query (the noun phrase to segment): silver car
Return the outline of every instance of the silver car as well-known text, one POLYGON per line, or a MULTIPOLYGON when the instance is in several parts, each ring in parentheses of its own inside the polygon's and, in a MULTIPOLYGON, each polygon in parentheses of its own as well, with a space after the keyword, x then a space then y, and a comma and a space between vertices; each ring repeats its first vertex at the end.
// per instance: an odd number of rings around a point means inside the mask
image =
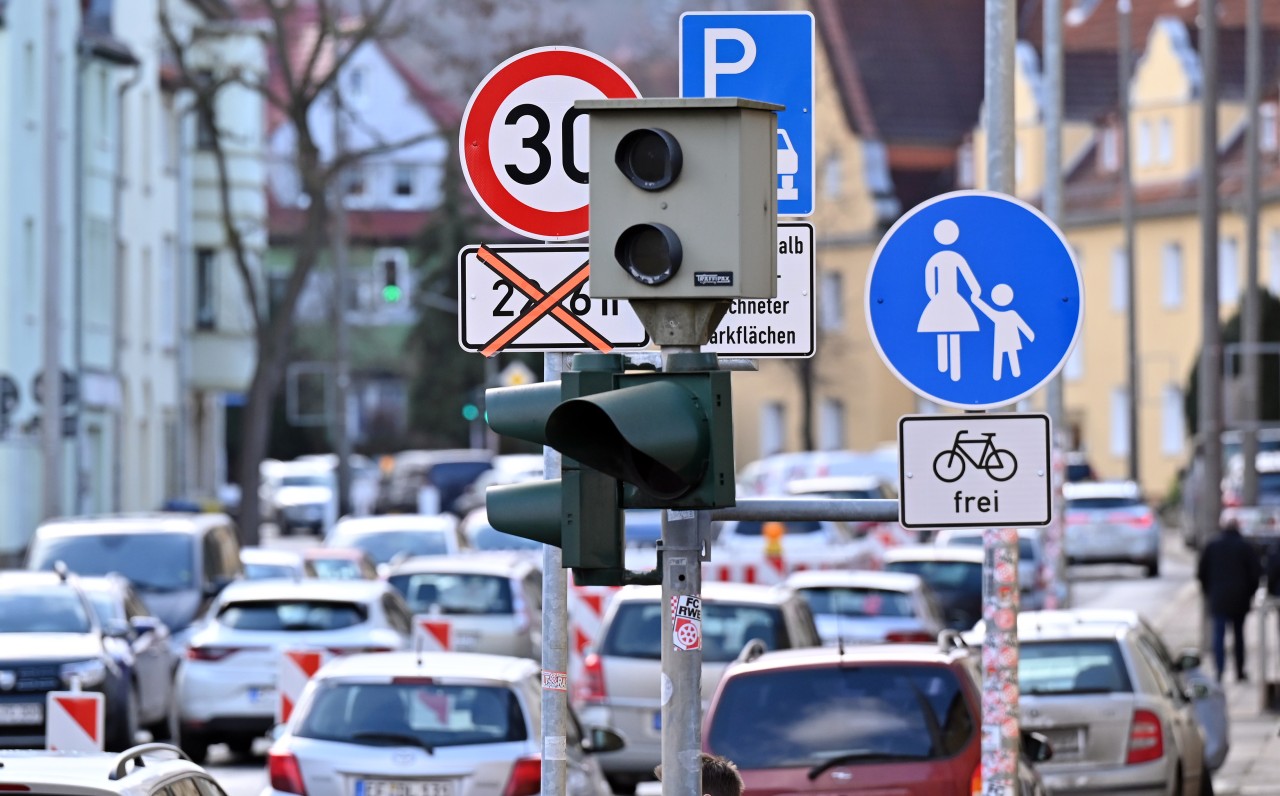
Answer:
POLYGON ((1161 527, 1153 509, 1143 498, 1137 484, 1131 481, 1111 481, 1107 482, 1069 483, 1064 485, 1063 492, 1066 503, 1066 526, 1064 549, 1069 563, 1091 564, 1098 563, 1129 563, 1144 566, 1147 578, 1159 575, 1161 527))
POLYGON ((934 642, 946 624, 942 608, 919 576, 912 574, 864 570, 811 570, 790 574, 785 583, 797 591, 809 606, 824 644, 835 645, 838 641, 855 644, 868 643, 934 642))
MULTIPOLYGON (((388 653, 345 656, 326 665, 311 679, 285 729, 270 749, 268 760, 269 785, 261 796, 495 796, 539 793, 542 743, 540 736, 541 674, 539 664, 524 658, 464 653, 388 653)), ((564 751, 568 763, 567 791, 570 796, 598 796, 609 792, 593 752, 622 748, 619 735, 599 727, 585 733, 571 713, 564 751)))
POLYGON ((1022 728, 1046 735, 1053 748, 1053 759, 1038 766, 1048 788, 1052 793, 1116 793, 1158 795, 1212 793, 1204 745, 1192 698, 1144 630, 1130 621, 1076 621, 1069 612, 1030 612, 1019 616, 1018 631, 1020 650, 1019 680, 1022 728))

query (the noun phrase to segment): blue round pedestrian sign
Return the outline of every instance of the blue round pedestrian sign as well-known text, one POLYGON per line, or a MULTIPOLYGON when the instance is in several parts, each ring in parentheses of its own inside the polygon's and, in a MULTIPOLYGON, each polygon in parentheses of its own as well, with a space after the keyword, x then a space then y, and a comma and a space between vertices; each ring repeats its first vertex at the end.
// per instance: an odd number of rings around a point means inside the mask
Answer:
POLYGON ((874 255, 867 278, 865 309, 870 336, 884 362, 907 387, 933 402, 964 409, 987 409, 1014 403, 1035 391, 1058 372, 1075 344, 1083 322, 1083 288, 1079 270, 1063 234, 1040 211, 1012 197, 987 191, 959 191, 938 196, 917 206, 900 218, 882 239, 874 255))

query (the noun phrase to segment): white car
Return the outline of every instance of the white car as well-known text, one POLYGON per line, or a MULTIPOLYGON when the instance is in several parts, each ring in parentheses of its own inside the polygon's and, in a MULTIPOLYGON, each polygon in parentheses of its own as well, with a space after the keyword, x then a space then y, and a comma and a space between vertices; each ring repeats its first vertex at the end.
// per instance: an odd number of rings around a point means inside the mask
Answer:
POLYGON ((819 633, 825 645, 835 645, 838 640, 845 643, 921 642, 932 643, 946 626, 943 610, 919 576, 913 574, 863 570, 810 570, 791 574, 784 583, 797 591, 809 606, 819 633))
MULTIPOLYGON (((523 658, 469 653, 354 655, 328 663, 311 679, 283 733, 268 754, 269 785, 261 796, 530 796, 540 791, 542 740, 540 736, 541 672, 538 663, 523 658)), ((564 752, 568 763, 567 792, 571 796, 597 796, 610 793, 592 752, 621 749, 622 739, 614 732, 597 727, 585 733, 571 712, 564 752)))
POLYGON ((383 574, 392 560, 427 555, 454 555, 461 547, 457 518, 448 513, 432 515, 397 514, 362 517, 345 517, 336 524, 325 541, 325 546, 357 548, 366 551, 383 574))
MULTIPOLYGON (((1048 588, 1045 575, 1047 565, 1039 530, 1035 528, 1021 528, 1017 530, 1019 542, 1019 556, 1020 610, 1041 610, 1044 606, 1048 588)), ((983 528, 950 528, 941 530, 933 537, 933 544, 940 546, 958 546, 983 548, 983 528)))
POLYGON ((274 723, 279 661, 283 650, 320 647, 336 654, 406 649, 413 620, 400 594, 382 580, 240 581, 226 588, 210 608, 205 622, 192 634, 178 676, 183 749, 194 761, 203 761, 210 743, 226 742, 235 753, 248 753, 255 738, 265 735, 274 723))
POLYGON ((5 750, 0 753, 0 792, 39 794, 43 796, 227 796, 223 790, 203 768, 187 759, 176 747, 159 743, 148 743, 133 747, 122 753, 94 753, 24 750, 5 750))

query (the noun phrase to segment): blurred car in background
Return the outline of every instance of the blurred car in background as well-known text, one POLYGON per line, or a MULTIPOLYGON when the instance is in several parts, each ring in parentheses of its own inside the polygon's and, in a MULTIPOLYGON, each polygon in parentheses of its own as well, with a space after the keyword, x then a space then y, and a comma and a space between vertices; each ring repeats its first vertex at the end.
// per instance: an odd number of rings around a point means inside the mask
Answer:
POLYGON ((818 520, 771 521, 732 520, 721 524, 713 543, 720 548, 762 554, 770 537, 776 537, 785 551, 803 550, 807 551, 820 550, 859 541, 849 525, 840 521, 818 520))
POLYGON ((0 792, 34 793, 43 796, 226 796, 220 785, 201 767, 189 761, 176 747, 167 744, 150 743, 132 746, 123 752, 37 751, 5 750, 0 757, 0 792))
MULTIPOLYGON (((1039 530, 1035 528, 1019 528, 1018 532, 1020 601, 1020 610, 1038 610, 1044 606, 1048 590, 1048 584, 1045 576, 1047 564, 1039 530)), ((938 530, 932 540, 935 545, 946 546, 966 546, 981 549, 983 545, 983 529, 969 528, 950 528, 938 530)))
POLYGON ((791 574, 784 583, 799 594, 808 605, 824 644, 835 645, 839 642, 857 644, 895 642, 934 643, 946 624, 942 609, 920 577, 911 574, 875 571, 810 570, 791 574))
POLYGON ((788 495, 788 484, 799 479, 847 475, 879 477, 895 487, 899 476, 896 444, 890 444, 872 451, 812 451, 775 454, 749 463, 737 473, 735 481, 739 495, 745 497, 788 495))
POLYGON ((490 469, 483 471, 462 492, 454 502, 452 511, 460 516, 464 516, 474 510, 485 506, 485 494, 488 487, 543 479, 544 463, 542 454, 502 454, 493 457, 490 469))
MULTIPOLYGON (((661 674, 662 624, 670 609, 662 603, 660 586, 626 586, 615 593, 603 617, 599 646, 586 657, 581 713, 586 722, 615 728, 627 741, 627 748, 601 756, 601 762, 614 794, 633 793, 638 782, 654 779, 653 770, 661 758, 661 674)), ((821 645, 821 640, 806 602, 790 587, 708 582, 703 584, 701 607, 702 689, 704 709, 725 669, 751 640, 759 640, 766 650, 821 645)))
POLYGON ((479 652, 517 656, 542 660, 542 576, 536 559, 526 554, 507 552, 480 553, 476 552, 450 557, 431 556, 409 559, 391 567, 386 580, 401 594, 414 614, 430 614, 448 617, 451 627, 452 648, 461 652, 479 652))
POLYGON ((345 580, 370 580, 379 578, 376 565, 367 551, 357 548, 331 547, 314 547, 304 550, 302 554, 304 577, 322 579, 345 580))
POLYGON ((1222 523, 1233 521, 1238 524, 1242 536, 1253 545, 1261 554, 1265 554, 1280 538, 1280 451, 1266 451, 1258 454, 1255 459, 1257 480, 1256 501, 1251 505, 1244 505, 1244 461, 1242 455, 1237 455, 1230 460, 1223 482, 1222 503, 1222 523))
POLYGON ((472 511, 460 523, 459 530, 467 546, 478 551, 515 550, 540 551, 543 545, 539 542, 498 531, 488 522, 487 512, 483 507, 472 511))
POLYGON ((494 454, 486 449, 450 449, 446 450, 409 450, 394 455, 389 471, 383 473, 375 503, 375 513, 433 513, 454 511, 454 505, 459 496, 483 473, 491 468, 494 454))
MULTIPOLYGON (((268 752, 269 787, 262 796, 530 796, 541 790, 541 672, 537 663, 523 658, 465 653, 400 654, 354 655, 328 663, 313 677, 286 728, 268 752)), ((622 738, 603 728, 584 729, 570 708, 563 744, 567 796, 600 796, 609 792, 593 753, 622 747, 622 738)))
POLYGON ((344 518, 338 522, 324 544, 329 547, 360 549, 368 554, 382 576, 392 560, 429 555, 455 555, 461 547, 457 519, 451 514, 426 515, 408 514, 396 514, 354 518, 344 518))
POLYGON ((1065 454, 1065 467, 1064 478, 1067 483, 1072 483, 1097 480, 1096 472, 1084 451, 1070 451, 1065 454))
POLYGON ((330 466, 322 461, 278 462, 273 468, 278 483, 272 493, 273 503, 271 513, 282 535, 287 535, 300 528, 314 535, 321 535, 336 515, 336 478, 330 466))
POLYGON ((266 734, 275 720, 277 670, 281 653, 287 649, 324 648, 336 655, 373 651, 390 652, 407 647, 412 617, 399 593, 382 581, 276 581, 244 581, 227 587, 210 608, 208 617, 191 637, 177 680, 181 706, 181 746, 193 761, 204 761, 209 743, 226 742, 234 753, 248 753, 255 739, 266 734))
MULTIPOLYGON (((788 494, 795 497, 849 499, 870 499, 893 500, 899 497, 893 481, 881 475, 841 475, 798 479, 790 481, 787 486, 788 494)), ((916 539, 915 535, 903 528, 898 522, 860 521, 846 521, 846 525, 853 536, 861 538, 871 534, 878 534, 892 545, 907 543, 916 539)))
MULTIPOLYGON (((1180 496, 1180 519, 1184 543, 1194 549, 1201 542, 1197 531, 1201 526, 1200 510, 1204 489, 1205 467, 1202 436, 1197 436, 1188 464, 1183 468, 1179 492, 1180 496)), ((1224 431, 1221 435, 1223 488, 1223 507, 1233 500, 1226 493, 1233 468, 1241 466, 1235 462, 1242 462, 1241 456, 1244 440, 1244 433, 1237 429, 1224 431)), ((1280 452, 1280 427, 1270 426, 1257 429, 1258 452, 1260 460, 1263 454, 1280 452)))
POLYGON ((983 549, 961 546, 921 545, 896 547, 887 551, 884 556, 884 569, 889 572, 907 573, 919 576, 931 590, 942 609, 948 628, 960 630, 971 628, 982 616, 983 549))
POLYGON ((1137 484, 1131 481, 1104 481, 1097 482, 1068 483, 1063 486, 1066 525, 1064 536, 1064 553, 1069 564, 1127 563, 1143 566, 1147 578, 1156 577, 1160 571, 1161 526, 1153 508, 1145 501, 1137 484))
POLYGON ((246 580, 273 579, 277 578, 296 579, 304 576, 303 558, 298 552, 291 550, 257 547, 245 547, 240 550, 240 558, 246 580))

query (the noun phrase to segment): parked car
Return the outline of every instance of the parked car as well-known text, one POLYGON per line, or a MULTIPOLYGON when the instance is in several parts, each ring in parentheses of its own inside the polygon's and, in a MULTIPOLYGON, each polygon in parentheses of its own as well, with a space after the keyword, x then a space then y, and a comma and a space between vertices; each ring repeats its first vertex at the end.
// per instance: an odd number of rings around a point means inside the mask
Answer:
MULTIPOLYGON (((388 796, 392 794, 423 794, 427 796, 526 796, 540 792, 542 743, 540 722, 542 689, 540 665, 528 659, 467 653, 399 654, 353 655, 326 664, 310 681, 284 732, 268 752, 269 787, 262 796, 388 796)), ((567 765, 568 796, 598 796, 609 793, 594 752, 620 748, 624 741, 615 733, 603 728, 584 729, 570 709, 563 751, 567 765)))
POLYGON ((894 642, 934 642, 946 625, 942 609, 930 590, 918 576, 902 573, 862 570, 810 570, 791 574, 786 581, 808 604, 824 644, 835 645, 839 642, 856 644, 894 642))
POLYGON ((34 793, 44 796, 227 796, 222 788, 204 769, 187 759, 176 746, 158 743, 148 743, 131 747, 119 755, 113 752, 23 751, 11 750, 0 751, 0 792, 34 793))
POLYGON ((1280 451, 1266 451, 1258 454, 1255 459, 1257 480, 1256 501, 1251 505, 1245 505, 1243 499, 1244 484, 1243 455, 1237 455, 1230 460, 1223 482, 1222 503, 1223 507, 1221 516, 1224 524, 1233 521, 1238 525, 1242 536, 1263 555, 1280 539, 1280 451))
POLYGON ((171 630, 176 648, 182 646, 184 633, 222 588, 244 574, 239 557, 240 545, 230 518, 222 514, 157 513, 108 515, 50 520, 36 528, 27 556, 27 569, 51 570, 58 561, 82 576, 121 574, 131 582, 150 611, 171 630))
MULTIPOLYGON (((43 747, 45 743, 45 709, 47 692, 67 690, 76 679, 83 690, 105 694, 105 738, 108 749, 121 750, 132 747, 139 722, 137 685, 131 671, 121 666, 113 653, 114 642, 96 615, 76 576, 61 568, 56 572, 0 571, 0 668, 6 675, 0 695, 0 747, 43 747)), ((110 632, 124 636, 124 629, 114 628, 110 632)))
POLYGON ((1201 729, 1192 700, 1145 630, 1130 621, 1056 621, 1031 611, 1018 619, 1020 703, 1022 728, 1042 732, 1054 748, 1054 759, 1040 767, 1047 785, 1054 794, 1117 792, 1212 794, 1201 729))
POLYGON ((469 512, 459 525, 460 533, 468 546, 479 551, 514 550, 540 551, 543 547, 542 543, 496 530, 489 522, 486 509, 480 508, 469 512))
POLYGON ((447 450, 408 450, 395 455, 389 472, 384 472, 375 504, 375 513, 430 513, 454 511, 456 500, 481 474, 491 468, 494 454, 485 449, 451 449, 447 450), (423 509, 424 489, 427 502, 436 504, 423 509))
POLYGON ((1161 525, 1154 510, 1143 498, 1139 486, 1130 480, 1064 484, 1063 489, 1066 525, 1064 537, 1064 551, 1069 564, 1127 563, 1143 566, 1147 578, 1156 577, 1160 570, 1161 525))
POLYGON ((240 557, 245 579, 254 580, 283 578, 288 579, 296 579, 304 576, 303 558, 298 552, 291 550, 257 547, 245 547, 240 550, 240 557))
POLYGON ((179 709, 175 677, 180 658, 173 648, 169 629, 151 613, 127 580, 120 575, 101 577, 82 577, 77 579, 104 631, 106 648, 131 681, 136 699, 136 724, 149 730, 155 740, 177 741, 179 729, 179 709))
POLYGON ((542 480, 544 472, 544 457, 540 454, 503 454, 492 457, 491 468, 480 473, 462 492, 456 499, 453 505, 453 512, 464 517, 470 512, 485 506, 487 488, 491 486, 519 483, 534 480, 542 480))
MULTIPOLYGON (((841 475, 796 479, 787 484, 788 494, 795 497, 816 498, 852 499, 866 500, 871 499, 889 500, 898 498, 898 494, 893 481, 884 475, 841 475)), ((902 544, 915 539, 915 535, 896 522, 862 521, 845 522, 851 535, 859 538, 875 533, 894 544, 902 544)))
POLYGON ((461 547, 456 518, 448 514, 428 515, 398 514, 355 518, 351 517, 344 518, 337 523, 324 544, 329 547, 354 548, 367 552, 382 575, 393 559, 429 555, 455 555, 461 547))
POLYGON ((794 480, 818 477, 854 475, 874 475, 896 484, 898 476, 897 446, 890 445, 871 451, 812 451, 775 454, 749 463, 736 474, 736 483, 739 496, 780 496, 788 494, 788 484, 794 480))
MULTIPOLYGON (((1045 575, 1047 564, 1039 529, 1034 528, 1018 528, 1020 603, 1020 610, 1038 610, 1044 607, 1048 587, 1045 575)), ((940 529, 932 540, 935 545, 946 546, 966 546, 981 549, 983 545, 983 529, 965 528, 940 529)))
POLYGON ((286 535, 299 528, 319 537, 331 523, 336 515, 336 480, 331 466, 326 463, 317 461, 294 461, 275 464, 273 476, 278 479, 270 497, 273 502, 271 514, 274 518, 282 535, 286 535))
MULTIPOLYGON (((654 779, 653 770, 661 759, 661 650, 662 620, 670 614, 662 602, 660 586, 626 586, 615 593, 602 621, 599 647, 584 658, 585 687, 581 697, 583 718, 590 723, 616 728, 627 740, 627 748, 601 755, 600 761, 614 794, 632 793, 638 782, 654 779)), ((822 644, 806 602, 790 587, 711 582, 702 584, 702 695, 705 707, 725 669, 748 642, 759 638, 767 649, 816 646, 822 644)))
MULTIPOLYGON (((716 690, 705 719, 704 749, 735 761, 748 794, 803 794, 862 793, 918 795, 981 793, 981 680, 974 656, 967 649, 917 643, 858 647, 786 650, 745 656, 729 667, 716 690)), ((1048 792, 1031 764, 1050 759, 1052 750, 1042 737, 1026 734, 1018 767, 1018 796, 1043 796, 1048 792)))
POLYGON ((961 630, 970 628, 982 617, 983 550, 977 547, 922 545, 895 547, 884 554, 884 567, 886 571, 917 575, 927 584, 941 606, 948 628, 961 630))
POLYGON ((542 660, 542 576, 535 559, 525 554, 506 552, 492 552, 445 557, 437 556, 412 558, 390 568, 387 580, 405 599, 413 614, 437 614, 448 617, 451 625, 452 647, 458 651, 500 654, 542 660))
POLYGON ((311 578, 345 580, 370 580, 378 578, 376 565, 367 551, 358 548, 330 547, 314 547, 304 550, 302 554, 304 575, 311 578))
MULTIPOLYGON (((1202 436, 1196 439, 1193 452, 1182 474, 1179 493, 1181 498, 1180 517, 1184 543, 1191 548, 1197 547, 1200 541, 1196 532, 1200 526, 1200 502, 1204 492, 1205 473, 1202 436)), ((1224 478, 1230 474, 1234 461, 1239 461, 1244 442, 1243 433, 1239 430, 1227 430, 1220 436, 1222 448, 1222 474, 1224 478)), ((1280 452, 1280 427, 1261 427, 1257 432, 1259 454, 1280 452)), ((1224 505, 1230 501, 1230 496, 1223 495, 1224 505)))
POLYGON ((295 648, 324 648, 336 654, 405 649, 411 629, 411 616, 399 593, 382 581, 302 581, 246 581, 227 587, 210 608, 208 618, 192 636, 177 678, 180 697, 183 749, 194 761, 204 760, 210 743, 226 742, 235 753, 248 753, 255 738, 265 735, 274 722, 278 660, 281 650, 295 648))

